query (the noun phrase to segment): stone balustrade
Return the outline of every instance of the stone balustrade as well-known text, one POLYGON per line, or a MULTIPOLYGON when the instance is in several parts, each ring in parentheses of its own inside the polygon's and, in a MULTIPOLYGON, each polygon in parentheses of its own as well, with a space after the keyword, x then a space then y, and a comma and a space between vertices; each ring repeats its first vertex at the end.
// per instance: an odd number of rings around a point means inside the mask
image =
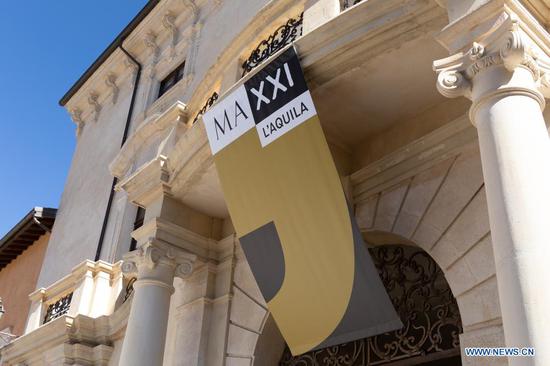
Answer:
POLYGON ((25 333, 29 333, 52 320, 65 315, 73 317, 84 315, 91 318, 95 318, 113 313, 117 305, 125 295, 120 293, 124 290, 121 262, 112 264, 102 261, 95 261, 86 260, 73 268, 71 273, 46 288, 40 288, 29 295, 31 305, 25 333))

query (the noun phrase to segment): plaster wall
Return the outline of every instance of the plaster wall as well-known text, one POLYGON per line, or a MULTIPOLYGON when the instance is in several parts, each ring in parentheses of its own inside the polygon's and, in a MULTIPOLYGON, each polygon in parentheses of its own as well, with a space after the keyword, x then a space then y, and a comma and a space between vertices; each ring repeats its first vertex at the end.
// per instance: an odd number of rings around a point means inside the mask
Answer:
POLYGON ((12 334, 19 335, 23 334, 27 317, 31 303, 28 296, 34 290, 42 264, 50 236, 51 234, 47 233, 43 235, 13 261, 0 271, 0 296, 2 300, 5 312, 3 316, 0 320, 0 329, 4 329, 8 328, 12 334))
POLYGON ((126 83, 121 88, 117 103, 113 105, 108 102, 102 107, 96 122, 89 121, 80 134, 60 203, 56 220, 42 270, 38 282, 38 287, 47 287, 57 280, 68 274, 74 266, 86 259, 94 259, 113 178, 108 170, 108 166, 119 150, 129 105, 131 93, 130 84, 126 83))
MULTIPOLYGON (((196 70, 196 77, 193 84, 189 89, 188 97, 192 95, 191 92, 198 86, 209 69, 217 60, 222 52, 238 34, 244 30, 245 28, 256 15, 269 1, 265 0, 244 0, 239 2, 239 6, 235 6, 233 2, 224 1, 218 10, 205 20, 204 26, 201 32, 198 48, 196 70)), ((235 83, 240 77, 240 73, 232 75, 235 83)), ((258 29, 257 32, 269 31, 270 27, 265 29, 258 29)), ((233 60, 238 64, 240 60, 233 60)))

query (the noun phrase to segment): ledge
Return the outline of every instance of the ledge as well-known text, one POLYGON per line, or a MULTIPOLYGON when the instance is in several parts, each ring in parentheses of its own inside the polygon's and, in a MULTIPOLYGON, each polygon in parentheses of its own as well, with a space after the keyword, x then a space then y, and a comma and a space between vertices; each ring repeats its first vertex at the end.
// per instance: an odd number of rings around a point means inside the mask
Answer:
POLYGON ((118 178, 122 178, 130 169, 132 164, 135 160, 138 153, 149 145, 148 143, 152 139, 168 133, 170 127, 174 127, 183 122, 187 116, 187 106, 183 103, 178 101, 160 115, 156 114, 148 118, 139 126, 122 147, 118 154, 109 166, 112 175, 118 178))

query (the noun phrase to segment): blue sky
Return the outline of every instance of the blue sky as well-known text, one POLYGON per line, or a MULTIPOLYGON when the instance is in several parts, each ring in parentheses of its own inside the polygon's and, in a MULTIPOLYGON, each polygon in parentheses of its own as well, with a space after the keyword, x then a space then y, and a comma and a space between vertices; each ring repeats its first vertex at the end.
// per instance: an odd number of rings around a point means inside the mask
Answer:
POLYGON ((58 207, 75 145, 75 127, 65 110, 58 105, 58 100, 144 5, 147 0, 100 0, 90 1, 58 0, 52 1, 33 0, 29 1, 2 1, 0 5, 0 37, 2 50, 0 54, 0 142, 2 149, 0 156, 0 238, 9 230, 34 206, 58 207))

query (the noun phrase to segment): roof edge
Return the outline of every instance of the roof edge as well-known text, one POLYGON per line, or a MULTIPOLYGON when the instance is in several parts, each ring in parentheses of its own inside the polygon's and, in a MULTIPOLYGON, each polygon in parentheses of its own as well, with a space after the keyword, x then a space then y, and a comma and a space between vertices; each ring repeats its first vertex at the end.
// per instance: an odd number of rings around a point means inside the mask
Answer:
POLYGON ((122 43, 126 38, 157 5, 161 0, 149 0, 148 2, 138 13, 125 27, 108 46, 96 59, 62 97, 58 102, 60 106, 64 107, 67 103, 80 89, 84 84, 107 59, 122 43))
POLYGON ((34 218, 50 218, 54 219, 57 213, 57 209, 53 208, 34 207, 11 229, 0 239, 0 248, 1 248, 21 231, 27 225, 32 222, 34 218))

